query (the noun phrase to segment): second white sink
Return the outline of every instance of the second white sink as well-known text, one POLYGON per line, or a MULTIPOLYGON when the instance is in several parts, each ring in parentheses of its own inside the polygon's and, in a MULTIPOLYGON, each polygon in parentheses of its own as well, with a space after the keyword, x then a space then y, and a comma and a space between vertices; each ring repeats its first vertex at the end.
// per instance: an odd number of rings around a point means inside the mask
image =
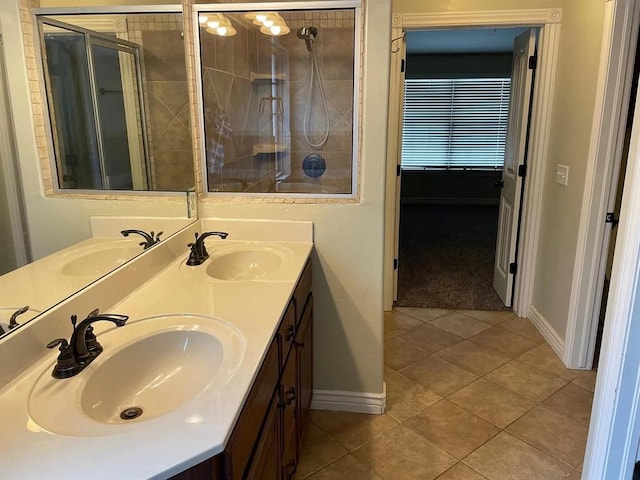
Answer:
MULTIPOLYGON (((235 373, 244 355, 245 345, 244 337, 234 326, 217 318, 194 315, 166 315, 138 320, 119 328, 113 328, 97 336, 105 350, 89 366, 74 377, 60 380, 51 377, 51 364, 39 377, 29 397, 29 411, 31 419, 40 428, 55 433, 74 436, 98 436, 118 433, 142 426, 147 422, 172 413, 177 413, 192 400, 207 392, 219 390, 235 373)), ((186 409, 183 414, 187 416, 194 414, 186 409)))

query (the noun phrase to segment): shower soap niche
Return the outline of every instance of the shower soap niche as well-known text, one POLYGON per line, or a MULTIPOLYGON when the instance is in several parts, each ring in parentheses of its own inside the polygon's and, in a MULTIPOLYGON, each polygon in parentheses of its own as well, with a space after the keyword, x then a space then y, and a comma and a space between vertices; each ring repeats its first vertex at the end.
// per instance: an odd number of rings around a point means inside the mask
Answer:
POLYGON ((286 80, 286 74, 282 73, 277 74, 273 75, 272 73, 262 73, 250 72, 250 80, 252 84, 268 84, 274 82, 281 82, 286 80))
POLYGON ((253 145, 253 155, 256 156, 260 154, 269 154, 282 153, 286 152, 288 148, 286 144, 274 143, 261 143, 253 145))

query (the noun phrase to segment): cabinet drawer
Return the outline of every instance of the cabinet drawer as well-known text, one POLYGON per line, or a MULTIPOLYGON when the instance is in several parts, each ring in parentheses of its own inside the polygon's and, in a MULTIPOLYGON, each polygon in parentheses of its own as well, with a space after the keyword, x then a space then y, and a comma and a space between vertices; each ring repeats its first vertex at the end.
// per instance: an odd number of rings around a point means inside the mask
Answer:
POLYGON ((312 271, 310 259, 306 265, 297 285, 294 291, 294 296, 296 307, 296 324, 300 322, 308 296, 311 290, 312 282, 312 271))
POLYGON ((278 332, 280 343, 279 372, 282 370, 288 357, 289 352, 295 338, 296 328, 295 323, 296 325, 294 301, 290 303, 281 322, 278 332))
POLYGON ((278 383, 278 346, 275 338, 271 344, 264 361, 243 408, 231 438, 225 450, 225 462, 226 478, 230 480, 238 480, 242 478, 253 451, 256 440, 258 436, 278 383))

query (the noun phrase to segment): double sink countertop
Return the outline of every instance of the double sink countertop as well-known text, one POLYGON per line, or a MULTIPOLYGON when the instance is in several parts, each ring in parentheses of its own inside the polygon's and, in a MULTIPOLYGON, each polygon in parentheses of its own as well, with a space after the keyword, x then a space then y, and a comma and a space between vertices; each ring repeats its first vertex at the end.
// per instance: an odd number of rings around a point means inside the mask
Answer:
MULTIPOLYGON (((2 416, 0 466, 1 477, 9 479, 47 478, 51 477, 109 479, 167 478, 223 451, 273 336, 313 247, 312 223, 308 222, 280 222, 207 219, 199 221, 169 240, 174 256, 160 271, 146 277, 147 265, 158 265, 154 258, 167 259, 167 249, 155 247, 99 281, 62 305, 32 322, 0 343, 0 352, 9 341, 40 343, 44 353, 0 390, 0 411, 2 416), (141 417, 128 422, 106 423, 85 416, 82 409, 100 408, 101 398, 83 398, 94 375, 96 379, 101 368, 132 345, 144 348, 118 371, 124 385, 146 368, 164 368, 157 379, 171 377, 201 381, 203 367, 197 372, 180 372, 181 368, 206 364, 177 359, 175 371, 167 372, 165 365, 172 365, 173 358, 160 347, 164 343, 133 343, 167 331, 183 330, 185 352, 204 352, 190 347, 197 339, 192 332, 216 332, 216 324, 228 333, 227 351, 223 351, 222 375, 182 403, 174 398, 184 394, 184 389, 164 390, 160 379, 157 386, 148 381, 144 386, 147 394, 157 388, 159 397, 152 400, 169 411, 152 418, 141 417), (45 322, 57 323, 55 332, 71 331, 67 313, 76 310, 80 321, 88 312, 82 310, 95 303, 105 313, 116 313, 130 316, 126 326, 117 328, 107 321, 94 323, 95 331, 104 351, 93 363, 75 377, 58 381, 50 376, 58 352, 44 349, 53 328, 45 322), (244 277, 218 275, 215 270, 216 262, 224 254, 256 250, 275 252, 281 262, 271 273, 259 279, 237 280, 244 277), (193 238, 193 232, 220 230, 230 232, 227 241, 211 237, 207 242, 210 259, 200 266, 188 267, 185 263, 189 253, 184 239, 193 238), (131 275, 142 280, 136 290, 127 290, 131 275), (186 324, 181 327, 170 324, 174 319, 179 323, 183 317, 186 324), (120 299, 104 305, 99 302, 110 297, 120 299), (73 422, 74 415, 84 416, 81 422, 73 422)), ((103 385, 102 391, 109 395, 109 385, 103 385)), ((122 385, 113 385, 114 396, 122 385)), ((218 261, 221 270, 230 267, 218 261)))

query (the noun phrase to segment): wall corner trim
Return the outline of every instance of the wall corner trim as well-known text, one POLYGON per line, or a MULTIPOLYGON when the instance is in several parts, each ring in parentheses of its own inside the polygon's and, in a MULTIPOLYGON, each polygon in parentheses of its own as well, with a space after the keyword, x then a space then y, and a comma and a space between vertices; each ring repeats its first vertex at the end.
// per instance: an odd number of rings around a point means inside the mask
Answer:
POLYGON ((386 385, 383 384, 383 393, 356 392, 346 391, 320 390, 314 390, 311 408, 314 410, 322 410, 339 411, 380 415, 384 414, 386 410, 386 385))
POLYGON ((544 338, 561 360, 563 358, 564 346, 564 342, 562 339, 540 312, 532 305, 529 308, 528 318, 544 338))

